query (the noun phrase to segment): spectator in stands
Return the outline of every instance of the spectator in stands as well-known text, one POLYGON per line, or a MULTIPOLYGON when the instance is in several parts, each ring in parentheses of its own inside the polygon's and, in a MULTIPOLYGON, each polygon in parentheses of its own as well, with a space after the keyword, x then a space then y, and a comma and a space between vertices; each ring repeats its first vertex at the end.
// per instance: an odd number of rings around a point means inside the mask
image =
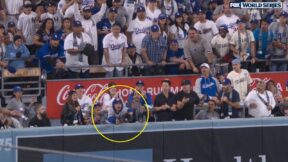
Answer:
MULTIPOLYGON (((146 121, 146 119, 147 113, 145 104, 141 103, 141 100, 143 100, 140 95, 140 94, 136 93, 138 92, 133 91, 133 93, 129 95, 129 99, 127 103, 127 107, 133 112, 133 116, 131 120, 131 122, 141 122, 141 123, 145 121, 146 121)), ((140 91, 139 93, 141 93, 140 91)))
POLYGON ((228 27, 225 25, 221 25, 219 28, 219 34, 213 37, 212 41, 211 39, 211 43, 213 51, 213 52, 219 61, 229 63, 232 61, 233 57, 232 53, 231 52, 229 47, 230 45, 230 37, 228 34, 228 27))
MULTIPOLYGON (((250 23, 250 29, 254 34, 254 32, 259 26, 259 21, 261 20, 251 20, 250 23)), ((268 29, 268 28, 267 27, 267 29, 268 29)), ((255 35, 254 36, 255 38, 255 35)))
MULTIPOLYGON (((34 10, 37 16, 36 15, 36 19, 40 20, 41 19, 41 15, 45 13, 45 7, 44 9, 45 4, 43 3, 38 4, 35 8, 35 10, 34 10)), ((36 21, 35 24, 35 31, 38 31, 40 28, 42 24, 42 22, 40 21, 36 21)))
POLYGON ((194 107, 199 104, 200 100, 198 96, 192 89, 191 83, 190 80, 183 80, 181 84, 182 88, 182 91, 178 92, 178 94, 176 94, 177 105, 177 109, 175 113, 174 118, 176 121, 183 120, 193 120, 194 118, 194 107))
POLYGON ((167 40, 168 40, 169 34, 169 26, 167 22, 167 15, 163 13, 161 13, 158 18, 158 25, 160 29, 161 35, 162 36, 167 40))
POLYGON ((183 18, 182 13, 177 12, 175 15, 175 21, 174 25, 171 26, 169 30, 170 30, 169 33, 170 34, 169 38, 172 40, 174 39, 178 41, 179 48, 180 52, 184 53, 184 45, 185 39, 186 39, 188 35, 189 25, 185 23, 183 18))
POLYGON ((83 85, 79 83, 75 85, 74 89, 76 92, 79 105, 80 105, 82 114, 87 124, 87 120, 91 117, 89 116, 90 114, 91 109, 93 102, 92 100, 89 96, 85 95, 85 90, 83 85))
MULTIPOLYGON (((98 64, 99 60, 97 52, 98 50, 98 38, 97 27, 97 23, 100 22, 107 8, 106 2, 105 0, 101 0, 101 6, 100 11, 93 15, 92 14, 92 8, 89 6, 85 6, 87 7, 83 8, 83 13, 81 16, 79 8, 77 7, 75 7, 74 15, 76 20, 77 20, 81 21, 82 25, 82 26, 84 29, 83 33, 84 31, 89 36, 92 42, 92 43, 90 44, 94 46, 94 50, 92 54, 89 56, 88 60, 90 65, 94 65, 98 64)), ((75 5, 79 4, 75 2, 75 5)))
POLYGON ((52 19, 54 22, 54 27, 55 31, 57 31, 61 29, 62 23, 62 15, 58 12, 57 11, 57 4, 55 2, 51 1, 47 4, 47 6, 46 13, 42 14, 40 18, 41 20, 42 21, 43 21, 48 18, 52 19))
POLYGON ((35 113, 34 111, 35 111, 32 107, 36 101, 36 98, 34 97, 31 98, 31 102, 30 102, 29 106, 26 106, 23 101, 22 97, 23 95, 23 91, 21 87, 19 86, 14 86, 13 89, 13 94, 10 100, 9 100, 7 105, 6 108, 11 111, 15 111, 15 117, 18 117, 15 119, 18 119, 23 126, 27 126, 29 121, 27 120, 30 119, 33 117, 34 117, 35 113))
POLYGON ((220 16, 221 15, 215 22, 217 27, 218 27, 222 25, 226 25, 228 27, 229 35, 232 36, 232 35, 237 29, 237 21, 239 18, 239 17, 233 14, 229 6, 229 4, 224 4, 223 7, 223 15, 221 12, 220 16))
MULTIPOLYGON (((7 19, 10 21, 17 22, 17 20, 20 13, 21 15, 21 7, 26 4, 28 3, 25 3, 24 5, 24 0, 17 0, 13 1, 5 0, 3 7, 7 12, 7 19)), ((31 2, 30 3, 31 5, 31 2)))
POLYGON ((11 111, 3 108, 4 109, 0 109, 0 129, 18 128, 23 128, 22 124, 15 118, 18 118, 20 116, 19 112, 15 111, 11 111))
POLYGON ((246 69, 241 69, 241 60, 239 59, 234 59, 232 62, 233 70, 227 76, 228 80, 229 78, 230 80, 232 84, 231 84, 235 90, 239 93, 240 99, 240 105, 243 106, 243 102, 246 96, 250 90, 250 85, 252 82, 252 80, 249 73, 246 69))
POLYGON ((19 30, 16 28, 16 24, 12 21, 8 23, 7 26, 7 32, 9 36, 11 42, 13 42, 13 39, 15 35, 19 35, 23 37, 23 41, 24 40, 23 33, 19 30))
POLYGON ((214 21, 213 18, 213 14, 217 6, 218 6, 217 1, 218 0, 210 0, 208 6, 208 8, 206 14, 206 18, 209 20, 214 21))
POLYGON ((267 90, 271 92, 272 92, 273 95, 277 105, 278 104, 279 104, 283 102, 283 99, 281 91, 278 89, 276 84, 273 80, 269 80, 266 84, 266 90, 267 90))
POLYGON ((200 32, 201 36, 209 42, 210 42, 215 35, 218 34, 218 30, 215 23, 212 21, 206 19, 206 15, 204 10, 202 9, 198 10, 197 12, 199 19, 199 21, 195 24, 194 25, 195 28, 200 32))
POLYGON ((57 7, 57 11, 64 17, 65 13, 68 8, 74 4, 74 0, 60 0, 57 7))
MULTIPOLYGON (((282 12, 280 16, 279 22, 275 22, 271 23, 269 27, 269 31, 272 32, 273 36, 272 49, 270 53, 271 57, 271 59, 278 59, 282 60, 286 59, 287 53, 287 49, 288 35, 287 37, 288 30, 287 19, 288 15, 286 12, 282 12)), ((287 63, 285 62, 273 62, 272 60, 270 67, 270 71, 274 71, 272 72, 279 71, 286 71, 287 69, 287 63)))
POLYGON ((223 0, 223 4, 217 5, 217 6, 214 11, 213 14, 213 20, 215 21, 224 14, 224 11, 225 7, 223 6, 230 6, 230 0, 223 0))
POLYGON ((46 111, 44 106, 41 104, 37 104, 36 107, 36 113, 35 117, 31 119, 29 123, 29 127, 47 127, 51 126, 50 120, 47 117, 46 111))
POLYGON ((69 66, 74 66, 74 67, 68 68, 70 78, 88 78, 89 76, 89 68, 85 67, 81 68, 83 66, 89 66, 88 59, 88 53, 84 51, 85 48, 87 44, 92 44, 91 40, 89 35, 83 32, 82 23, 79 21, 74 21, 73 26, 73 32, 69 34, 66 38, 64 42, 64 47, 66 59, 66 65, 69 66), (75 68, 76 65, 80 68, 75 68))
POLYGON ((146 11, 147 19, 148 19, 154 23, 156 23, 158 18, 161 13, 161 11, 158 7, 157 2, 156 0, 148 0, 148 3, 146 7, 146 11))
POLYGON ((208 108, 203 110, 200 110, 195 117, 196 120, 207 120, 220 119, 220 117, 219 113, 215 110, 217 105, 215 101, 216 100, 211 100, 213 99, 209 100, 208 104, 208 108))
POLYGON ((107 122, 111 124, 119 124, 126 123, 130 121, 131 121, 133 115, 133 111, 132 110, 127 108, 128 107, 124 107, 122 100, 118 98, 117 98, 113 101, 112 105, 112 109, 109 109, 108 112, 108 120, 107 122))
POLYGON ((172 40, 170 43, 168 52, 167 53, 167 61, 173 63, 178 64, 176 65, 169 65, 167 66, 167 70, 168 74, 184 74, 188 68, 189 70, 190 68, 188 61, 184 58, 184 54, 183 51, 179 50, 179 45, 177 40, 172 40))
POLYGON ((194 90, 197 94, 202 102, 207 102, 211 99, 215 99, 217 96, 219 90, 220 92, 220 88, 218 80, 211 75, 210 70, 210 66, 206 63, 204 63, 200 65, 201 73, 202 73, 201 77, 196 80, 194 90))
POLYGON ((148 20, 146 17, 145 9, 143 6, 139 6, 137 9, 137 17, 133 20, 131 21, 127 30, 127 38, 129 43, 133 42, 132 43, 136 46, 136 52, 140 54, 141 53, 142 43, 143 40, 146 35, 150 30, 152 25, 152 21, 148 20))
POLYGON ((81 125, 85 124, 85 121, 82 114, 80 105, 79 104, 77 100, 77 95, 75 91, 70 91, 68 95, 68 98, 66 103, 63 107, 61 115, 61 124, 65 126, 67 125, 71 126, 72 125, 81 125))
MULTIPOLYGON (((160 5, 161 6, 160 8, 164 14, 172 18, 173 21, 176 18, 174 17, 177 12, 178 12, 178 8, 176 0, 163 0, 160 5)), ((161 15, 160 13, 159 17, 161 15)))
MULTIPOLYGON (((98 102, 94 105, 93 116, 95 118, 91 119, 91 113, 89 116, 88 124, 91 124, 89 125, 93 124, 92 120, 94 120, 94 123, 97 124, 104 124, 106 119, 104 118, 102 110, 102 106, 101 103, 98 102)), ((89 112, 92 113, 92 111, 89 112)))
POLYGON ((107 65, 113 67, 103 67, 106 71, 106 77, 122 77, 124 69, 123 66, 126 66, 125 60, 126 50, 127 46, 128 48, 127 42, 127 38, 124 34, 120 33, 121 29, 121 28, 120 24, 114 24, 112 27, 112 32, 106 35, 103 40, 104 56, 102 61, 102 65, 107 65), (121 66, 116 66, 119 65, 121 66))
POLYGON ((112 109, 112 104, 116 97, 117 98, 121 98, 120 93, 121 92, 117 92, 117 88, 113 86, 116 86, 116 83, 114 82, 110 82, 108 85, 108 86, 110 89, 109 88, 108 92, 103 94, 103 98, 102 103, 103 101, 102 109, 103 117, 104 115, 106 119, 107 118, 107 114, 110 109, 112 109))
POLYGON ((55 32, 54 29, 54 23, 53 19, 49 18, 48 18, 44 20, 40 28, 36 33, 36 34, 33 38, 34 45, 38 46, 37 47, 37 50, 46 43, 48 43, 51 37, 54 33, 55 32))
POLYGON ((247 105, 249 109, 248 108, 249 115, 256 118, 259 117, 267 117, 271 116, 272 108, 273 110, 276 104, 273 95, 270 91, 265 90, 266 85, 264 81, 262 80, 257 80, 258 82, 255 90, 250 91, 245 99, 245 104, 247 105))
POLYGON ((266 19, 271 23, 275 22, 279 22, 280 17, 282 12, 282 9, 276 8, 277 9, 273 9, 271 13, 268 13, 266 19))
MULTIPOLYGON (((132 65, 143 64, 143 62, 140 54, 136 53, 136 48, 134 44, 133 43, 129 43, 127 48, 127 52, 128 56, 124 57, 126 58, 126 61, 124 61, 128 64, 126 65, 132 65)), ((128 76, 139 76, 143 75, 144 71, 143 73, 143 66, 129 66, 128 69, 128 76)))
MULTIPOLYGON (((269 55, 268 50, 269 50, 273 47, 271 46, 272 40, 272 35, 268 30, 268 28, 269 24, 267 20, 263 19, 260 22, 260 28, 256 28, 253 32, 255 38, 256 46, 256 57, 257 59, 261 59, 263 60, 269 58, 269 55)), ((266 71, 267 68, 266 67, 267 62, 263 61, 261 61, 256 64, 257 68, 261 71, 266 71)))
POLYGON ((193 27, 192 26, 189 30, 189 36, 184 42, 184 51, 185 57, 188 61, 190 66, 194 73, 198 73, 199 71, 197 67, 198 67, 205 62, 212 63, 214 57, 212 52, 212 48, 209 42, 205 39, 200 36, 197 30, 193 27))
POLYGON ((57 32, 58 36, 61 38, 60 43, 64 48, 64 43, 65 39, 72 31, 71 19, 69 18, 64 18, 62 22, 62 28, 58 31, 57 32))
MULTIPOLYGON (((136 83, 136 87, 135 88, 145 99, 149 107, 150 105, 152 108, 153 103, 152 101, 152 97, 150 93, 146 92, 144 88, 144 82, 142 80, 138 80, 136 83)), ((133 91, 128 97, 128 102, 131 103, 132 103, 134 95, 137 94, 137 93, 133 91)), ((145 105, 145 103, 143 99, 141 97, 140 99, 140 104, 145 105)))
POLYGON ((177 111, 176 110, 176 106, 175 95, 170 91, 171 85, 171 81, 167 79, 163 79, 165 80, 162 80, 161 90, 162 90, 156 97, 154 103, 154 112, 156 116, 156 121, 172 121, 173 117, 173 112, 177 111))
POLYGON ((237 118, 241 117, 242 110, 240 104, 240 99, 239 94, 231 85, 231 80, 226 78, 221 84, 222 84, 222 89, 218 96, 219 97, 215 100, 217 104, 221 107, 220 112, 220 117, 223 118, 229 117, 230 118, 237 118))
POLYGON ((49 42, 50 43, 46 43, 38 50, 37 55, 40 60, 42 70, 46 70, 45 71, 47 75, 48 79, 58 79, 65 78, 65 72, 64 68, 66 59, 65 58, 64 52, 64 48, 61 44, 60 46, 60 38, 57 34, 53 34, 49 42))
MULTIPOLYGON (((5 58, 6 59, 11 59, 26 58, 30 56, 30 53, 26 46, 24 44, 21 36, 17 35, 15 37, 14 35, 13 43, 9 44, 6 49, 5 58)), ((19 60, 15 61, 9 61, 9 65, 13 67, 17 70, 17 69, 24 68, 25 66, 25 61, 23 60, 19 60)))
POLYGON ((117 12, 118 12, 116 8, 110 8, 108 14, 107 18, 102 19, 97 25, 97 29, 99 34, 98 35, 98 50, 99 60, 99 64, 102 64, 104 50, 103 52, 103 40, 105 36, 111 32, 112 25, 116 24, 114 23, 118 23, 120 22, 116 21, 117 12))
POLYGON ((119 0, 112 0, 112 6, 109 10, 108 8, 108 13, 109 13, 111 9, 115 9, 117 10, 116 21, 121 24, 120 25, 124 32, 127 28, 129 24, 128 25, 128 20, 129 16, 126 10, 123 6, 123 1, 119 0))
POLYGON ((23 13, 21 13, 18 20, 17 27, 23 34, 25 39, 25 45, 26 43, 28 50, 29 48, 30 53, 35 54, 36 50, 36 49, 33 42, 33 37, 35 34, 36 33, 35 28, 35 22, 39 21, 36 16, 38 15, 34 12, 32 12, 32 8, 31 4, 27 4, 23 6, 23 13))
MULTIPOLYGON (((245 29, 245 23, 244 21, 239 19, 237 22, 238 26, 238 27, 237 31, 233 33, 230 44, 231 44, 230 48, 232 51, 235 58, 239 58, 242 61, 251 60, 251 66, 253 66, 253 68, 251 67, 249 67, 249 69, 253 69, 254 72, 255 70, 255 66, 254 66, 256 59, 255 43, 255 39, 253 33, 249 30, 245 29)), ((246 69, 248 69, 248 63, 245 63, 243 64, 246 69)))

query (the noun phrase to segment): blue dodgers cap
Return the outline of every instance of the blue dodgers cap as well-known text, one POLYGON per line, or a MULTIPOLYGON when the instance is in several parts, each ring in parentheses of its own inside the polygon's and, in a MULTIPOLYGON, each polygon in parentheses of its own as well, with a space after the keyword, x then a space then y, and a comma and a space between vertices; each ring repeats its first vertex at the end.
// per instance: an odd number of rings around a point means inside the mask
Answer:
POLYGON ((232 60, 232 62, 233 66, 235 64, 241 64, 241 60, 239 59, 236 59, 232 60))
POLYGON ((86 6, 83 8, 83 12, 92 12, 92 8, 90 6, 86 6))
POLYGON ((165 13, 161 13, 158 17, 159 20, 162 20, 167 18, 167 15, 165 13))
POLYGON ((54 33, 51 38, 51 40, 57 40, 55 41, 60 40, 60 37, 55 33, 54 33))
POLYGON ((22 88, 19 86, 15 86, 14 85, 13 90, 14 93, 19 92, 23 92, 22 88))
POLYGON ((77 20, 78 21, 74 21, 73 23, 73 27, 82 27, 82 23, 81 22, 77 20))
POLYGON ((85 87, 81 84, 79 83, 75 85, 74 89, 80 89, 85 87))
POLYGON ((128 49, 132 48, 136 48, 134 44, 133 43, 129 43, 128 45, 128 49))
POLYGON ((15 74, 17 70, 13 67, 14 66, 9 65, 8 64, 7 69, 9 72, 9 73, 14 74, 15 74))
POLYGON ((114 99, 114 100, 112 104, 113 104, 113 108, 115 104, 120 104, 118 103, 122 104, 122 103, 121 99, 118 98, 114 99))
POLYGON ((175 17, 178 18, 178 17, 182 17, 182 13, 181 12, 177 12, 176 14, 175 12, 175 17))
POLYGON ((242 19, 238 19, 236 22, 236 24, 244 23, 246 22, 242 19))
POLYGON ((223 80, 222 85, 231 85, 231 80, 227 78, 223 80))
POLYGON ((152 25, 151 28, 151 32, 159 32, 160 29, 159 29, 158 25, 152 25))
POLYGON ((258 24, 260 22, 256 19, 253 19, 249 22, 252 24, 258 24))
POLYGON ((138 80, 136 83, 136 86, 140 85, 144 86, 144 82, 142 80, 138 80))
POLYGON ((137 12, 145 12, 146 11, 144 7, 143 6, 139 6, 137 9, 137 12))
POLYGON ((220 28, 217 29, 221 30, 225 30, 228 31, 228 29, 227 25, 224 24, 218 27, 220 28))
POLYGON ((9 21, 11 22, 8 22, 7 27, 10 28, 17 26, 16 25, 13 21, 9 21))
POLYGON ((109 13, 117 13, 117 11, 118 13, 117 8, 113 7, 109 9, 109 13))
POLYGON ((205 14, 207 12, 203 9, 199 9, 195 12, 198 14, 202 13, 205 14))
POLYGON ((282 11, 280 15, 281 16, 288 17, 288 13, 284 11, 282 11))
POLYGON ((174 39, 170 41, 170 44, 178 44, 178 41, 175 39, 174 39))

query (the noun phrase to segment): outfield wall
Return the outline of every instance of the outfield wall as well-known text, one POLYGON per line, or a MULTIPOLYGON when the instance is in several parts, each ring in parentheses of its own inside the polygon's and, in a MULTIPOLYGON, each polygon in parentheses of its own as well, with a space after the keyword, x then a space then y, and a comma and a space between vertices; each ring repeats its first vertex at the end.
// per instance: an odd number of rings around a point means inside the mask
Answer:
MULTIPOLYGON (((188 162, 284 162, 288 161, 288 118, 268 118, 266 119, 245 119, 205 121, 194 121, 155 123, 149 123, 147 128, 141 136, 133 141, 126 143, 118 144, 110 142, 102 138, 95 130, 92 126, 40 128, 32 128, 8 130, 0 130, 0 144, 34 147, 81 153, 93 155, 97 155, 146 161, 173 162, 179 161, 188 162)), ((8 148, 0 148, 0 161, 5 162, 95 162, 95 160, 89 159, 78 158, 74 156, 67 156, 48 153, 44 153, 16 150, 8 148)), ((129 124, 127 125, 114 126, 110 125, 99 126, 99 129, 108 137, 119 140, 123 140, 133 136, 144 126, 140 124, 129 124)))

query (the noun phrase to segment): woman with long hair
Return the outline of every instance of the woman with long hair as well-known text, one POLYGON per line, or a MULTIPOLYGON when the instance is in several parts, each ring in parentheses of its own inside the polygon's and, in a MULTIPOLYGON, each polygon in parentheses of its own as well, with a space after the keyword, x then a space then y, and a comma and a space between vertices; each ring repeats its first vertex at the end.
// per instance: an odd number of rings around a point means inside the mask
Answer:
POLYGON ((169 26, 167 22, 167 18, 166 14, 162 13, 161 13, 158 18, 158 25, 160 28, 161 35, 166 39, 164 40, 168 40, 169 30, 169 26))
POLYGON ((61 38, 60 43, 63 47, 64 45, 64 41, 67 35, 69 35, 72 31, 71 19, 69 18, 64 18, 62 22, 62 27, 58 32, 57 30, 57 35, 61 38))
POLYGON ((54 23, 53 19, 49 18, 48 18, 44 20, 40 28, 36 33, 36 34, 33 38, 33 39, 34 46, 35 44, 38 50, 43 44, 44 46, 44 44, 49 42, 50 38, 54 32, 54 23))
POLYGON ((180 52, 183 53, 184 53, 184 41, 187 37, 188 35, 189 25, 184 22, 184 17, 183 19, 182 13, 177 12, 175 15, 175 23, 170 28, 170 39, 173 40, 177 40, 179 47, 180 52))
POLYGON ((61 115, 61 124, 65 126, 66 125, 84 125, 85 123, 81 110, 80 104, 78 103, 76 91, 73 90, 69 92, 67 101, 65 105, 63 107, 61 115))

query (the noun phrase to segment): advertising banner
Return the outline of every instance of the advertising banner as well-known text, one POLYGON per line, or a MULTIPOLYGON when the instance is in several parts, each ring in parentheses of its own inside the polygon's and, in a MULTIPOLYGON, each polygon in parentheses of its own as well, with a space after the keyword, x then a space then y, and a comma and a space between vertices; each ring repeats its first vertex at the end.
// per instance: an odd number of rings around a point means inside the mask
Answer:
MULTIPOLYGON (((179 92, 181 89, 181 84, 182 80, 187 79, 191 81, 194 86, 195 81, 200 75, 192 75, 190 76, 172 76, 154 77, 132 78, 103 79, 76 80, 54 81, 47 81, 47 87, 46 85, 47 93, 47 109, 48 117, 54 119, 59 119, 62 108, 66 101, 67 97, 69 91, 74 89, 74 86, 79 83, 83 84, 85 88, 85 95, 89 96, 94 100, 97 95, 107 87, 108 83, 114 82, 118 85, 125 85, 135 87, 135 85, 138 80, 142 80, 145 85, 145 91, 151 94, 153 98, 161 91, 161 80, 168 78, 172 84, 171 91, 175 93, 179 92)), ((260 73, 256 74, 250 74, 254 81, 256 78, 264 79, 265 81, 274 80, 277 85, 277 88, 281 91, 283 96, 287 96, 286 85, 286 81, 288 77, 288 73, 260 73)), ((117 88, 120 92, 121 96, 126 99, 131 91, 130 89, 126 88, 117 88)), ((250 85, 255 88, 255 81, 250 85)), ((101 102, 101 96, 100 99, 101 102)))

